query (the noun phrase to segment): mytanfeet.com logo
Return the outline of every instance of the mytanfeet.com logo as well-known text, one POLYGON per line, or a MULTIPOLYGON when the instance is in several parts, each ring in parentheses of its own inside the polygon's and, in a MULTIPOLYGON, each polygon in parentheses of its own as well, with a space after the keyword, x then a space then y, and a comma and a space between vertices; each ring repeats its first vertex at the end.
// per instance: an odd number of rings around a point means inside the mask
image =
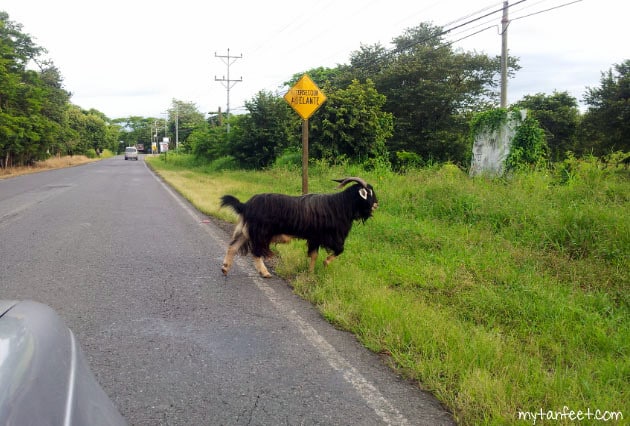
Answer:
POLYGON ((545 410, 541 408, 537 411, 518 411, 518 420, 528 422, 535 426, 538 421, 569 421, 573 422, 588 421, 615 422, 621 422, 624 418, 622 411, 612 411, 587 408, 583 410, 573 410, 566 406, 559 410, 545 410))

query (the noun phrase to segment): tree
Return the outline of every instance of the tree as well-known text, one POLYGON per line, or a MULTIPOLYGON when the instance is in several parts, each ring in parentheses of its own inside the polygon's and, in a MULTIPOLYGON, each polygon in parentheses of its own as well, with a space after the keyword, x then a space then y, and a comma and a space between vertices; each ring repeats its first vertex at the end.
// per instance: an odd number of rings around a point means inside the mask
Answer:
POLYGON ((527 95, 521 100, 514 104, 514 107, 528 109, 528 115, 536 119, 545 132, 551 160, 556 162, 564 160, 568 151, 575 151, 576 138, 580 117, 577 100, 566 92, 560 92, 554 91, 552 95, 548 95, 541 93, 533 95, 527 95))
POLYGON ((106 148, 117 152, 120 130, 120 126, 110 123, 110 120, 101 112, 93 109, 87 110, 82 110, 79 106, 70 105, 68 114, 69 138, 66 142, 67 151, 69 155, 80 154, 86 154, 89 152, 101 152, 106 148))
POLYGON ((173 136, 171 140, 173 148, 176 134, 180 144, 185 151, 189 149, 187 142, 190 134, 196 129, 204 126, 205 122, 204 115, 198 110, 197 106, 193 103, 172 99, 171 106, 168 110, 168 122, 169 134, 173 136))
MULTIPOLYGON (((394 135, 387 147, 393 153, 400 151, 416 153, 426 160, 451 161, 467 163, 469 152, 468 142, 466 138, 469 113, 483 109, 496 102, 500 63, 499 59, 480 54, 455 51, 442 39, 443 29, 424 23, 416 27, 408 29, 403 35, 394 39, 395 49, 386 52, 381 46, 363 47, 351 57, 351 73, 359 78, 372 78, 379 93, 386 95, 387 101, 383 109, 393 114, 395 121, 394 135)), ((511 72, 517 69, 516 60, 510 59, 511 72)))
POLYGON ((41 114, 43 123, 41 144, 46 153, 57 154, 61 154, 64 150, 64 146, 63 142, 66 136, 68 124, 67 113, 70 97, 70 93, 63 88, 63 79, 59 70, 51 61, 44 61, 39 64, 40 67, 39 78, 43 93, 41 108, 38 114, 41 114))
POLYGON ((245 106, 249 113, 233 117, 234 124, 228 137, 229 153, 243 166, 249 168, 263 168, 269 165, 287 148, 298 141, 290 129, 298 122, 285 100, 267 91, 260 91, 249 101, 245 102, 245 106))
POLYGON ((386 142, 393 134, 393 118, 391 113, 383 112, 382 108, 386 101, 386 97, 378 93, 373 82, 368 79, 364 84, 355 79, 346 89, 336 89, 323 90, 327 94, 328 100, 311 119, 311 148, 314 156, 330 159, 343 157, 366 160, 370 158, 383 158, 388 160, 386 142))
POLYGON ((38 157, 44 150, 37 146, 41 138, 41 131, 44 123, 40 114, 45 93, 43 85, 37 73, 26 68, 29 62, 36 59, 44 50, 33 43, 29 35, 22 33, 22 26, 9 20, 8 13, 0 11, 0 153, 1 163, 4 167, 29 163, 38 157))
POLYGON ((325 85, 331 85, 339 88, 347 86, 351 80, 346 81, 342 81, 344 74, 344 67, 340 66, 335 68, 319 67, 310 69, 307 71, 294 74, 290 80, 283 84, 287 87, 291 87, 306 73, 319 87, 323 87, 325 85))
POLYGON ((102 113, 96 110, 84 111, 70 104, 70 93, 64 89, 61 72, 51 61, 40 57, 47 51, 34 43, 29 35, 22 33, 22 26, 9 20, 8 14, 0 11, 0 167, 28 164, 54 154, 77 153, 86 153, 87 149, 99 151, 105 148, 117 147, 118 126, 112 126, 108 118, 102 113))
POLYGON ((228 150, 226 145, 227 135, 226 128, 219 126, 213 126, 205 122, 199 126, 191 133, 187 139, 187 145, 195 157, 211 161, 226 155, 228 150))
POLYGON ((132 116, 124 118, 120 118, 113 120, 113 124, 117 125, 120 130, 117 139, 123 142, 122 144, 118 143, 114 151, 118 152, 128 146, 133 146, 139 144, 143 144, 146 150, 150 150, 152 139, 152 127, 154 124, 154 119, 138 116, 132 116))
POLYGON ((599 88, 588 88, 583 100, 589 105, 582 124, 581 142, 583 151, 588 149, 590 143, 593 154, 602 155, 619 150, 630 151, 630 60, 626 60, 620 64, 615 64, 607 73, 602 73, 599 88))

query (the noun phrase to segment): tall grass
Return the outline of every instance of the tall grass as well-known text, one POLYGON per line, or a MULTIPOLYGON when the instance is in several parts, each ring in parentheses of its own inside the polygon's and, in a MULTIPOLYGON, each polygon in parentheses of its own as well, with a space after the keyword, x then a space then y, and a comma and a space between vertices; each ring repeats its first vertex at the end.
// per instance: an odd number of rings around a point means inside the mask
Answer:
MULTIPOLYGON (((380 208, 366 224, 356 223, 346 243, 346 251, 326 269, 319 262, 313 275, 308 273, 304 242, 277 246, 280 260, 275 272, 291 280, 296 292, 315 303, 330 322, 354 333, 371 350, 388 355, 393 366, 435 394, 462 424, 516 424, 519 411, 603 410, 621 412, 630 419, 630 347, 629 269, 630 247, 630 184, 627 170, 600 170, 594 162, 575 163, 570 180, 552 172, 523 173, 504 179, 472 179, 451 165, 414 171, 402 176, 383 170, 367 172, 353 167, 312 167, 310 185, 312 192, 331 192, 334 178, 360 174, 375 186, 380 208)), ((229 192, 245 199, 257 192, 300 193, 301 173, 292 167, 278 167, 265 172, 169 170, 167 177, 183 192, 194 192, 208 213, 217 212, 219 195, 229 192)), ((163 164, 154 160, 153 166, 161 170, 163 164)))

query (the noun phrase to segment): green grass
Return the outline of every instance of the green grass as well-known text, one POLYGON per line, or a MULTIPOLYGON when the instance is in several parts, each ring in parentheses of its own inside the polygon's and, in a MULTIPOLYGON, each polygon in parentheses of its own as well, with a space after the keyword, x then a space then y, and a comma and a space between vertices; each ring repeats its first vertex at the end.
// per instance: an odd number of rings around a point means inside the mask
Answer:
MULTIPOLYGON (((630 239, 630 182, 627 170, 599 170, 594 162, 574 163, 570 180, 553 173, 534 172, 505 179, 471 179, 453 165, 420 170, 401 176, 384 171, 368 172, 352 167, 312 167, 310 174, 311 192, 333 192, 332 178, 361 174, 375 187, 380 207, 370 221, 355 224, 346 243, 346 251, 326 269, 319 261, 314 274, 308 274, 305 244, 299 241, 277 246, 280 259, 275 271, 289 280, 297 293, 314 303, 332 324, 353 332, 371 350, 388 355, 392 366, 430 390, 452 411, 460 424, 518 424, 518 411, 603 410, 622 412, 627 423, 630 416, 630 305, 629 301, 630 239)), ((257 192, 301 193, 300 170, 280 167, 263 172, 225 171, 191 161, 189 157, 169 158, 168 162, 152 159, 152 166, 205 212, 233 221, 235 216, 218 208, 218 196, 230 192, 244 200, 257 192)), ((571 423, 566 419, 552 424, 571 423)))

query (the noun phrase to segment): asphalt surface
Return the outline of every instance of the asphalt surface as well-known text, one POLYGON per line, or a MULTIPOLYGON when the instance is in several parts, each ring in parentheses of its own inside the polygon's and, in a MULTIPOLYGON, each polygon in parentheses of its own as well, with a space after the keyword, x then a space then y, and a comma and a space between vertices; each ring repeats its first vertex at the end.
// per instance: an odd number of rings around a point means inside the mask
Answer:
POLYGON ((311 305, 296 297, 283 280, 258 278, 250 258, 239 258, 226 279, 220 269, 230 235, 205 218, 155 176, 142 161, 126 161, 118 157, 87 165, 0 180, 0 299, 34 300, 52 306, 76 335, 99 382, 131 425, 369 425, 392 424, 425 425, 452 424, 452 418, 431 396, 398 376, 376 356, 361 346, 352 335, 332 328, 311 305))

